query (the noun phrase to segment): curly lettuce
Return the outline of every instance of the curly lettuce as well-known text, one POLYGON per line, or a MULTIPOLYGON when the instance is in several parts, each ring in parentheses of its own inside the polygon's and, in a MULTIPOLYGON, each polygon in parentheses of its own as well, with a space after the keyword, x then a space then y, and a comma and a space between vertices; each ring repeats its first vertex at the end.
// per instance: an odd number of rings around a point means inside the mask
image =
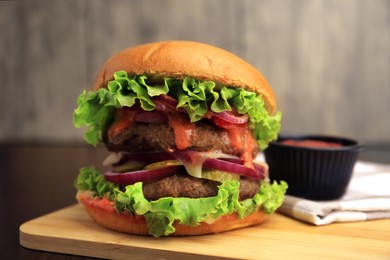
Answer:
POLYGON ((261 95, 242 89, 225 86, 218 86, 214 81, 200 81, 190 77, 187 77, 181 80, 170 78, 164 78, 163 83, 159 84, 157 83, 152 85, 148 84, 146 75, 137 75, 130 78, 125 71, 119 71, 114 74, 114 79, 108 83, 107 89, 100 89, 96 92, 90 91, 88 92, 84 91, 78 98, 78 106, 75 110, 73 116, 74 126, 78 128, 82 126, 88 127, 83 137, 88 144, 97 145, 102 139, 102 135, 114 118, 114 110, 123 107, 131 107, 138 101, 143 109, 147 111, 153 111, 156 106, 151 98, 161 95, 168 95, 173 97, 178 101, 177 108, 182 108, 186 110, 192 123, 201 120, 206 114, 209 109, 217 113, 225 111, 230 111, 234 108, 241 114, 248 114, 250 123, 249 125, 254 131, 260 149, 265 149, 270 141, 275 140, 280 129, 281 113, 279 112, 272 116, 268 114, 264 106, 264 101, 261 95))
POLYGON ((102 198, 107 196, 111 201, 114 197, 113 190, 119 188, 117 184, 106 181, 103 174, 99 170, 94 167, 84 167, 79 170, 78 175, 74 182, 74 186, 79 190, 89 190, 94 192, 96 197, 97 196, 102 198))
POLYGON ((202 222, 211 222, 218 217, 236 212, 240 220, 253 213, 260 208, 267 214, 273 213, 283 202, 287 186, 285 182, 281 181, 279 185, 277 182, 270 183, 265 181, 261 183, 258 193, 252 198, 241 201, 239 201, 239 182, 235 180, 224 181, 218 188, 218 192, 216 196, 203 198, 179 198, 167 197, 152 201, 147 200, 144 196, 141 182, 126 186, 124 191, 120 190, 118 185, 105 181, 101 171, 91 167, 87 167, 81 169, 79 174, 75 182, 75 187, 81 191, 88 190, 94 192, 94 196, 102 198, 105 197, 114 202, 115 207, 118 212, 127 212, 133 215, 135 214, 144 216, 147 222, 150 234, 156 237, 165 236, 175 232, 173 224, 176 220, 184 225, 195 226, 202 222))

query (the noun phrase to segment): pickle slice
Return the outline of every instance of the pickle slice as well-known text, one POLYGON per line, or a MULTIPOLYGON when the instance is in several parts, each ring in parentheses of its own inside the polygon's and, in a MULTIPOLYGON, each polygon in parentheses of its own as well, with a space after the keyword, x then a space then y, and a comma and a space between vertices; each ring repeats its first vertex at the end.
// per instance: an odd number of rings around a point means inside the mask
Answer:
POLYGON ((162 161, 149 164, 144 167, 145 170, 148 170, 160 168, 167 166, 177 165, 181 165, 181 163, 177 160, 166 160, 162 161))
POLYGON ((140 170, 144 168, 145 164, 144 162, 136 161, 130 161, 125 163, 114 167, 113 171, 119 173, 121 173, 133 171, 140 170))
POLYGON ((203 169, 202 172, 202 178, 211 180, 221 182, 228 180, 238 180, 240 179, 240 175, 226 172, 217 170, 209 169, 203 169))

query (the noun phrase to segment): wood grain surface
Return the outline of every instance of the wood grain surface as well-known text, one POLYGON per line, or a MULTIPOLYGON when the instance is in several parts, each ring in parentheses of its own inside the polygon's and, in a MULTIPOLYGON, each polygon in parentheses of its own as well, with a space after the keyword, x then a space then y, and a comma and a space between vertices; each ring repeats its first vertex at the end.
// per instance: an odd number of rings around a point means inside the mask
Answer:
POLYGON ((260 70, 270 82, 276 92, 279 108, 283 112, 282 133, 325 133, 345 135, 365 141, 374 142, 390 141, 390 1, 384 0, 242 0, 200 0, 174 1, 133 0, 127 1, 76 0, 64 1, 37 0, 33 1, 1 1, 0 6, 0 98, 0 141, 20 140, 67 141, 81 141, 82 131, 72 128, 72 112, 76 105, 77 96, 85 89, 89 89, 97 71, 103 62, 114 53, 126 47, 146 42, 173 39, 196 40, 216 45, 233 52, 247 60, 260 70))
POLYGON ((361 222, 332 224, 327 226, 311 226, 279 214, 270 215, 266 222, 261 225, 219 234, 187 237, 166 237, 157 239, 150 237, 134 236, 115 232, 104 229, 91 220, 81 205, 74 205, 41 217, 25 223, 20 228, 20 243, 27 248, 78 255, 106 258, 125 259, 185 259, 211 259, 215 258, 248 259, 303 259, 357 259, 390 259, 390 219, 361 222))

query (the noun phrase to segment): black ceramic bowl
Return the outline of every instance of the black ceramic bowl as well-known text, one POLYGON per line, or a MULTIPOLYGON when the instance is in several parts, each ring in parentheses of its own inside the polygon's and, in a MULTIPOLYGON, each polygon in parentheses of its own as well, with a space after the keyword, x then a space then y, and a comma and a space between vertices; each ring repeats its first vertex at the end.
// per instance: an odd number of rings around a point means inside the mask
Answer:
POLYGON ((306 135, 304 136, 279 136, 278 140, 270 143, 269 147, 264 151, 265 159, 269 166, 269 171, 270 179, 279 181, 283 180, 287 182, 289 186, 287 193, 288 194, 314 200, 331 200, 340 198, 345 192, 351 177, 354 165, 363 146, 354 140, 342 137, 338 137, 314 135, 306 135), (295 142, 292 144, 287 142, 295 142), (305 142, 307 146, 298 146, 305 145, 305 142))

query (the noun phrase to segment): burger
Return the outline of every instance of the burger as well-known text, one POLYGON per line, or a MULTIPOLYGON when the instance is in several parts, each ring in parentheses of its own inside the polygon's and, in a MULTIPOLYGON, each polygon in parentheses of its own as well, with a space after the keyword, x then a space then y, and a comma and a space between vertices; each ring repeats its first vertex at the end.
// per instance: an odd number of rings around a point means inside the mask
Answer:
POLYGON ((84 207, 93 220, 105 228, 130 234, 159 236, 183 236, 215 233, 260 224, 282 204, 287 187, 284 181, 269 183, 267 163, 255 161, 259 151, 266 148, 269 142, 276 139, 280 127, 281 113, 275 111, 276 103, 273 91, 263 76, 254 67, 235 55, 217 47, 197 42, 181 41, 168 41, 140 45, 122 50, 107 60, 98 74, 91 91, 84 91, 79 97, 73 116, 75 127, 85 127, 84 140, 95 147, 101 143, 107 148, 107 156, 100 167, 91 166, 82 168, 74 184, 78 190, 76 198, 84 207))

